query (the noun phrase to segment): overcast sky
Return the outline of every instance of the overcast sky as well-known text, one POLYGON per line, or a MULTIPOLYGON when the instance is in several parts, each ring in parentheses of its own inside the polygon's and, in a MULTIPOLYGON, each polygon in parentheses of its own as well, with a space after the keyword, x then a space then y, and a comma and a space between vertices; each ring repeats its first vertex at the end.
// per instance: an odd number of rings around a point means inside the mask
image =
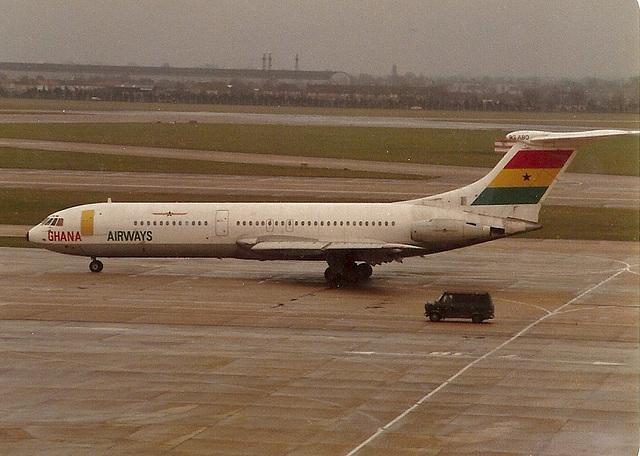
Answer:
POLYGON ((639 0, 176 0, 0 0, 0 61, 26 62, 123 64, 189 66, 213 65, 222 68, 261 68, 263 52, 272 52, 274 69, 293 69, 299 53, 301 70, 339 70, 354 74, 388 75, 395 63, 400 74, 411 72, 428 76, 526 76, 624 78, 639 74, 639 0))

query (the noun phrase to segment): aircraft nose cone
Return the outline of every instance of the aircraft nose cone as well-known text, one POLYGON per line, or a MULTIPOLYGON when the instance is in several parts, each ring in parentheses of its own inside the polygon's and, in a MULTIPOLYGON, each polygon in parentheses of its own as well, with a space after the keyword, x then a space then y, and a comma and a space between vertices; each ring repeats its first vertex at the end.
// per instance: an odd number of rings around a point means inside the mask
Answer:
POLYGON ((34 227, 27 231, 25 238, 26 237, 27 242, 38 242, 38 234, 37 227, 34 227))

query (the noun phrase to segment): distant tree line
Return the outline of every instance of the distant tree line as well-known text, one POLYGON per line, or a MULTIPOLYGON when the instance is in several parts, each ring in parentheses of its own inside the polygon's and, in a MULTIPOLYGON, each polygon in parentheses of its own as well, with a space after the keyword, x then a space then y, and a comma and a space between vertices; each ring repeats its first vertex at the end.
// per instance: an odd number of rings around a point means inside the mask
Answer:
POLYGON ((640 85, 638 77, 616 81, 608 81, 597 79, 561 80, 480 78, 455 78, 428 80, 422 76, 395 74, 388 78, 374 78, 365 74, 354 78, 349 85, 325 84, 307 84, 303 87, 294 84, 268 80, 259 83, 236 80, 225 82, 180 83, 165 81, 121 81, 107 85, 96 82, 61 81, 57 82, 31 81, 5 82, 0 85, 0 96, 66 100, 98 100, 128 102, 156 102, 237 105, 321 107, 444 110, 562 112, 594 112, 639 113, 640 85))

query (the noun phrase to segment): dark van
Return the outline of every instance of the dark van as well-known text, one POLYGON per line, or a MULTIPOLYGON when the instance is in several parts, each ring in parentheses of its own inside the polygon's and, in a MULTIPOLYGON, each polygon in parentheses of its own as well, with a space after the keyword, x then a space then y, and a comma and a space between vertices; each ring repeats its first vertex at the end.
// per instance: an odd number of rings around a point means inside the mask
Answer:
POLYGON ((429 318, 432 322, 436 322, 446 318, 470 318, 475 323, 481 323, 485 320, 494 318, 494 307, 491 297, 489 293, 473 293, 451 292, 444 292, 435 302, 430 301, 425 304, 425 316, 429 318))

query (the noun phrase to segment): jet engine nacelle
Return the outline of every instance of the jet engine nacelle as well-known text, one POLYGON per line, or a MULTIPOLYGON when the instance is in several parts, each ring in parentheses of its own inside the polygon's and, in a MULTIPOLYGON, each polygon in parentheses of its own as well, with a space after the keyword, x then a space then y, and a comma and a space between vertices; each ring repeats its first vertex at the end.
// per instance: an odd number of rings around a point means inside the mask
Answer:
POLYGON ((411 227, 411 237, 414 241, 423 243, 449 241, 457 241, 479 239, 490 237, 491 231, 490 227, 481 225, 474 222, 468 222, 464 220, 446 219, 433 219, 429 220, 424 220, 413 223, 411 227))

